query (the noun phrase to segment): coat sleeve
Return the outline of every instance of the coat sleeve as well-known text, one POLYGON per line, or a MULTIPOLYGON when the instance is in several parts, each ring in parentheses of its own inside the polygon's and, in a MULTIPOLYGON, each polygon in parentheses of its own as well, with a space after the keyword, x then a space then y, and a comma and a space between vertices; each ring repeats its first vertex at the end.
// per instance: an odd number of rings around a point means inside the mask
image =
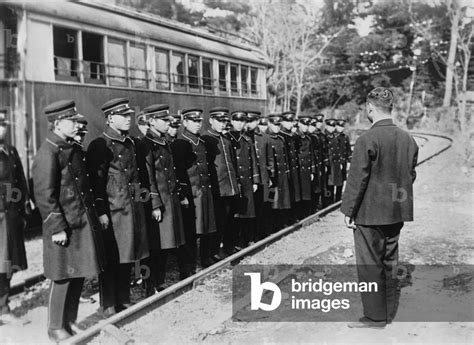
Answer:
POLYGON ((418 153, 419 149, 414 139, 412 139, 414 144, 415 148, 412 161, 412 167, 411 172, 412 182, 413 184, 417 176, 416 171, 416 167, 418 160, 418 153))
POLYGON ((107 185, 107 181, 109 166, 108 149, 104 139, 98 138, 89 145, 86 156, 87 167, 89 172, 93 196, 94 196, 97 214, 100 216, 107 214, 108 206, 107 185))
POLYGON ((25 214, 26 204, 30 201, 30 196, 28 190, 28 185, 26 180, 22 163, 18 153, 16 149, 13 146, 12 149, 15 159, 16 163, 16 168, 15 175, 17 179, 17 185, 16 187, 20 190, 21 194, 21 199, 19 205, 20 211, 23 215, 25 214))
POLYGON ((248 139, 250 150, 252 165, 252 169, 253 183, 256 184, 261 184, 261 179, 258 162, 255 147, 250 139, 248 139))
POLYGON ((348 178, 341 206, 341 212, 347 216, 353 218, 355 218, 365 193, 371 173, 371 161, 377 155, 376 146, 373 142, 365 137, 360 137, 356 142, 355 146, 348 178))
POLYGON ((181 139, 177 139, 172 142, 171 147, 174 162, 176 169, 176 177, 181 189, 181 190, 185 197, 192 199, 191 186, 187 169, 189 169, 197 158, 196 154, 193 151, 190 143, 181 139))
POLYGON ((156 180, 155 167, 155 160, 152 149, 147 148, 143 147, 144 150, 146 150, 145 159, 147 174, 148 181, 147 185, 149 186, 150 190, 150 196, 152 205, 152 209, 155 210, 159 208, 163 208, 163 203, 158 188, 158 184, 156 180))
POLYGON ((36 157, 33 166, 32 171, 34 187, 34 192, 36 204, 43 219, 43 227, 47 226, 48 229, 52 229, 51 234, 58 233, 62 231, 67 231, 69 227, 59 202, 61 173, 59 163, 56 155, 49 152, 40 151, 36 157))
POLYGON ((352 149, 350 144, 350 140, 348 136, 346 134, 345 137, 345 146, 346 158, 345 156, 346 162, 350 162, 352 158, 352 149))
POLYGON ((268 175, 270 179, 272 184, 276 186, 278 182, 277 175, 275 167, 275 159, 274 146, 270 140, 266 138, 264 147, 265 151, 265 152, 261 154, 265 154, 266 160, 266 168, 268 172, 268 175))

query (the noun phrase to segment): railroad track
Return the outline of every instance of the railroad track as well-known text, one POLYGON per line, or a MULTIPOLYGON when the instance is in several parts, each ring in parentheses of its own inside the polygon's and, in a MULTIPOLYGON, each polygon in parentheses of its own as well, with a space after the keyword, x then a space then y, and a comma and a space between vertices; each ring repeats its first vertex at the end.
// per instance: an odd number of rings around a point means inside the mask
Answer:
MULTIPOLYGON (((133 339, 121 331, 120 328, 140 318, 149 312, 156 309, 186 292, 192 289, 202 281, 218 271, 235 265, 245 258, 254 254, 264 249, 269 245, 290 234, 314 222, 340 207, 341 200, 320 211, 290 226, 285 228, 250 246, 199 272, 190 277, 171 286, 163 291, 141 301, 129 308, 103 321, 68 339, 63 343, 68 344, 81 344, 86 343, 96 337, 102 332, 106 332, 123 344, 133 343, 133 339)), ((412 132, 413 136, 418 137, 428 142, 430 136, 444 139, 447 141, 443 147, 419 161, 417 165, 420 165, 437 156, 451 147, 453 140, 446 136, 441 135, 417 132, 412 132)))

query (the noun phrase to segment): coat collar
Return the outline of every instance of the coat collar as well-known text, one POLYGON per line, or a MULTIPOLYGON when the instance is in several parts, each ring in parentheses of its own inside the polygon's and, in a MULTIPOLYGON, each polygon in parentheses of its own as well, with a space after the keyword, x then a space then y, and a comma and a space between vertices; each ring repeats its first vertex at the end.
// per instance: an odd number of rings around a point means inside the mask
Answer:
POLYGON ((199 141, 204 141, 200 138, 199 134, 194 134, 189 131, 186 129, 184 129, 182 133, 182 136, 187 140, 194 144, 196 147, 199 143, 199 141))
POLYGON ((281 133, 281 136, 293 136, 293 133, 290 131, 288 131, 282 127, 279 133, 281 133))
POLYGON ((229 134, 234 140, 239 141, 242 139, 244 139, 244 135, 243 132, 230 131, 229 134))
POLYGON ((150 129, 148 129, 146 134, 146 138, 160 145, 165 145, 167 144, 166 140, 164 136, 160 136, 150 129))
POLYGON ((389 119, 383 119, 376 122, 371 126, 371 129, 375 127, 388 126, 394 126, 393 120, 391 118, 389 119))
POLYGON ((64 149, 68 149, 73 147, 73 145, 79 145, 71 138, 69 142, 65 140, 56 134, 52 131, 49 131, 46 138, 46 141, 52 145, 62 150, 64 149))
POLYGON ((210 134, 216 137, 218 137, 222 135, 223 134, 216 131, 212 128, 210 128, 206 131, 210 134))
POLYGON ((105 136, 113 140, 116 140, 121 142, 125 142, 126 139, 131 139, 129 140, 133 142, 133 141, 129 135, 128 133, 124 135, 113 129, 109 126, 106 126, 106 127, 103 133, 105 136))
POLYGON ((7 156, 8 155, 10 154, 8 145, 4 142, 0 142, 0 152, 4 152, 7 156))

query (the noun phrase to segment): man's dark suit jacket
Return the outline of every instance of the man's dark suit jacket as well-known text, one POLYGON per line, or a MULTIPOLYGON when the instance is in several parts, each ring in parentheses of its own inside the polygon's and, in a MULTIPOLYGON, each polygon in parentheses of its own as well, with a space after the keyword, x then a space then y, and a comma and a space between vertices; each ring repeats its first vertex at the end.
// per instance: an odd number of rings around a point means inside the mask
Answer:
POLYGON ((416 177, 415 167, 418 155, 418 146, 410 134, 396 126, 391 119, 385 119, 377 122, 356 141, 345 191, 342 202, 341 212, 354 219, 356 225, 384 225, 413 220, 413 192, 412 185, 416 177))

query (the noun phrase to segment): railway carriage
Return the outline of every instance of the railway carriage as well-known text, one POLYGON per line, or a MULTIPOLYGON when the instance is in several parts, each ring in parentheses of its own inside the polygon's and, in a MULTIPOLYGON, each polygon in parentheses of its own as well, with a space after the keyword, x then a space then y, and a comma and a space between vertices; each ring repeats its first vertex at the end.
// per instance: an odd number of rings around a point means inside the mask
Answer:
POLYGON ((101 132, 105 121, 99 106, 109 99, 117 97, 128 97, 132 106, 143 107, 155 103, 168 103, 172 112, 191 106, 203 107, 204 111, 216 106, 224 106, 234 110, 239 108, 264 110, 266 97, 266 71, 271 65, 259 51, 252 47, 227 40, 207 32, 155 16, 96 2, 8 2, 0 4, 0 29, 4 33, 0 39, 0 108, 6 109, 6 115, 12 122, 8 140, 16 145, 28 173, 31 160, 46 134, 47 124, 42 112, 47 104, 60 99, 74 99, 80 112, 84 114, 90 124, 86 144, 101 132))

